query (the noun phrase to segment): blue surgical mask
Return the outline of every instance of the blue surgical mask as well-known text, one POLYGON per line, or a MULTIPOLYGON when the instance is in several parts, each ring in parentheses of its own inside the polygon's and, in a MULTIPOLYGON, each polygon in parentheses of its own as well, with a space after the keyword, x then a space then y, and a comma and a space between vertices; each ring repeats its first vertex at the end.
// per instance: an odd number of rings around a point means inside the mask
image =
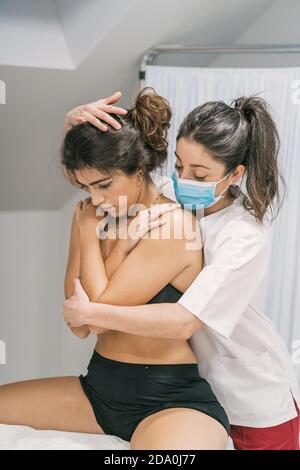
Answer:
POLYGON ((230 172, 219 181, 217 182, 200 182, 192 180, 183 179, 179 178, 177 170, 174 170, 172 177, 173 184, 176 197, 177 200, 182 206, 186 206, 186 209, 190 210, 194 210, 212 207, 214 205, 220 200, 224 197, 223 194, 228 188, 231 185, 229 184, 219 196, 215 196, 216 185, 225 179, 232 172, 230 172))

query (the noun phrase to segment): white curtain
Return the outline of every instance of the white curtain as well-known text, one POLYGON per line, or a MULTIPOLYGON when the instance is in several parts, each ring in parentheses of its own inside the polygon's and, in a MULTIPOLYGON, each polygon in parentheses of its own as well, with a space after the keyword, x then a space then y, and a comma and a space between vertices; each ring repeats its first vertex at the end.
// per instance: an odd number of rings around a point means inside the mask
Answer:
POLYGON ((168 99, 173 110, 173 120, 169 135, 170 147, 169 160, 163 172, 170 177, 174 164, 174 152, 176 141, 176 136, 180 123, 187 113, 197 106, 209 101, 222 100, 229 104, 235 98, 259 93, 270 105, 273 116, 278 126, 282 142, 280 159, 281 169, 287 184, 288 193, 283 207, 272 227, 272 251, 269 269, 266 279, 263 300, 266 313, 271 317, 292 355, 292 359, 297 371, 300 384, 300 217, 300 101, 299 97, 300 79, 300 68, 268 68, 264 69, 234 68, 203 68, 148 66, 146 72, 146 86, 153 86, 157 92, 168 99))

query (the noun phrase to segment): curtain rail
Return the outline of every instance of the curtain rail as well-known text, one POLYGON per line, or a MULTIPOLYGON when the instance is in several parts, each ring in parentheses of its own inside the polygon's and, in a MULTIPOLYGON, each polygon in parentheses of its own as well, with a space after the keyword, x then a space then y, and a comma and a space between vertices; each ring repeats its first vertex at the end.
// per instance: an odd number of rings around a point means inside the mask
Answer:
POLYGON ((186 53, 209 54, 286 54, 284 53, 293 54, 300 54, 300 44, 294 44, 286 45, 280 44, 268 45, 266 44, 250 45, 222 46, 195 46, 173 45, 161 45, 158 45, 149 50, 143 55, 140 66, 139 77, 141 84, 141 88, 143 88, 145 81, 146 66, 151 64, 161 53, 186 53))

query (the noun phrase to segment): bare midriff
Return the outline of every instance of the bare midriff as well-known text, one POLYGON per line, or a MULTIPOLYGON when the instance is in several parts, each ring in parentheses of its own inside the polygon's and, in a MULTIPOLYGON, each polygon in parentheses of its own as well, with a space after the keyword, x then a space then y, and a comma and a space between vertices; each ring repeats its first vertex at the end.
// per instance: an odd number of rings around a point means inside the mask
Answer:
POLYGON ((98 353, 107 358, 118 361, 131 363, 154 364, 167 364, 198 363, 197 359, 188 342, 184 340, 152 338, 138 336, 116 331, 109 331, 98 336, 98 340, 95 348, 98 353))

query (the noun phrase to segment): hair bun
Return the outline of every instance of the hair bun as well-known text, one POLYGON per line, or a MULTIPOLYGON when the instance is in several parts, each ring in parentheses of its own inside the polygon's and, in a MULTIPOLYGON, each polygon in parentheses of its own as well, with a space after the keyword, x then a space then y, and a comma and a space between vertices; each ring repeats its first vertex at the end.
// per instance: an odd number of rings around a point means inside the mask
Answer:
POLYGON ((136 99, 135 107, 129 110, 128 111, 128 116, 136 129, 138 129, 145 144, 161 159, 163 163, 167 157, 167 151, 168 145, 167 136, 171 121, 172 113, 169 103, 166 99, 161 96, 157 95, 154 89, 150 87, 147 87, 140 91, 136 99))

